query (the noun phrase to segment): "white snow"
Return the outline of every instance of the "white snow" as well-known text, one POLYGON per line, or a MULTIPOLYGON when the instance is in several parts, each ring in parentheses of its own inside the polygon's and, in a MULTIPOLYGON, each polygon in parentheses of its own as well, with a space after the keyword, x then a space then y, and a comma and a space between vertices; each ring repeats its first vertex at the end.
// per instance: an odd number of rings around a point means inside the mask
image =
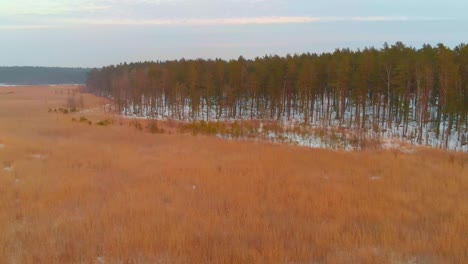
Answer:
POLYGON ((30 157, 34 159, 43 160, 44 160, 48 157, 45 155, 39 154, 35 153, 37 154, 33 154, 28 157, 30 157))
MULTIPOLYGON (((446 148, 450 150, 468 152, 468 145, 466 141, 468 137, 468 128, 462 125, 457 131, 454 127, 449 134, 448 121, 441 122, 438 135, 435 127, 429 123, 421 125, 412 119, 414 103, 410 105, 411 113, 406 127, 401 120, 391 120, 391 126, 387 127, 388 121, 383 124, 377 124, 378 128, 374 130, 374 117, 372 113, 373 106, 369 105, 366 110, 365 115, 360 111, 360 119, 365 118, 364 129, 355 124, 353 115, 356 111, 356 107, 352 105, 347 106, 341 121, 336 118, 339 114, 335 111, 326 114, 326 102, 322 105, 320 98, 316 98, 313 115, 306 118, 305 114, 293 109, 289 117, 284 113, 280 114, 278 120, 269 120, 279 122, 285 132, 277 133, 266 132, 263 122, 257 129, 258 134, 262 135, 260 138, 279 143, 287 143, 316 148, 326 148, 350 150, 361 148, 356 145, 356 138, 363 136, 368 139, 373 139, 384 143, 380 146, 385 149, 401 148, 402 144, 411 145, 429 146, 435 148, 446 148), (304 127, 310 131, 303 136, 295 132, 296 127, 304 127), (314 133, 313 128, 326 129, 326 134, 314 133), (344 134, 334 130, 338 129, 345 130, 344 134), (354 139, 347 134, 355 135, 354 139)), ((214 106, 208 109, 206 99, 200 98, 200 107, 196 113, 191 112, 191 101, 185 101, 183 106, 175 107, 166 106, 163 94, 162 100, 142 97, 141 101, 147 103, 142 106, 129 101, 120 113, 128 117, 134 118, 164 120, 170 119, 185 122, 191 122, 203 120, 210 121, 230 122, 247 120, 268 121, 269 117, 269 112, 255 112, 251 117, 250 108, 250 102, 238 106, 238 111, 242 114, 236 113, 237 118, 232 118, 230 113, 225 109, 218 109, 214 106)), ((104 105, 105 111, 114 111, 116 106, 104 105)), ((437 108, 428 109, 433 119, 437 110, 437 108)), ((224 138, 232 138, 231 136, 220 135, 224 138)), ((266 102, 265 109, 270 108, 266 102)), ((411 152, 412 150, 407 148, 405 151, 411 152)))
POLYGON ((99 255, 96 259, 96 262, 99 264, 104 264, 105 262, 105 261, 104 257, 100 256, 99 255))

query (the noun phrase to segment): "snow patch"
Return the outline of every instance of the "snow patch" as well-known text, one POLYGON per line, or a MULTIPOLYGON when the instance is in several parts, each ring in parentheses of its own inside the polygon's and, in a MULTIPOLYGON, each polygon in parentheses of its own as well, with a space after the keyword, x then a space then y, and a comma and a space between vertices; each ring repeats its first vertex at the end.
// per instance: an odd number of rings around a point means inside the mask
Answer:
POLYGON ((372 181, 378 181, 382 179, 382 177, 380 176, 372 176, 368 178, 372 181))
POLYGON ((383 149, 397 149, 401 147, 401 146, 400 142, 393 140, 390 138, 384 138, 382 141, 382 145, 381 145, 383 149))
POLYGON ((13 172, 14 170, 15 169, 11 166, 7 166, 6 168, 5 166, 3 170, 7 172, 13 172))
POLYGON ((402 147, 401 152, 408 154, 412 154, 416 152, 416 151, 415 149, 407 148, 403 148, 402 147))
POLYGON ((99 255, 96 259, 96 263, 100 264, 104 264, 105 262, 104 257, 100 256, 99 255))
POLYGON ((28 157, 39 160, 44 160, 48 157, 46 155, 38 154, 33 154, 28 157))
MULTIPOLYGON (((381 114, 374 116, 374 113, 384 113, 384 108, 376 109, 370 104, 366 106, 366 110, 361 113, 360 118, 365 124, 355 125, 356 106, 351 104, 346 107, 343 116, 335 110, 327 112, 328 106, 318 98, 314 103, 315 109, 311 116, 294 108, 291 114, 274 114, 274 118, 264 111, 251 111, 251 100, 237 107, 240 112, 234 116, 229 110, 215 106, 208 108, 208 103, 205 98, 200 98, 201 105, 196 111, 192 111, 190 101, 185 101, 182 106, 172 107, 166 104, 165 96, 155 99, 142 96, 139 104, 130 100, 125 103, 123 108, 119 109, 112 105, 106 105, 101 109, 107 112, 118 112, 124 116, 137 119, 176 120, 183 122, 191 122, 203 120, 210 121, 230 122, 247 120, 252 121, 278 121, 285 132, 270 135, 262 124, 255 130, 261 135, 259 139, 269 139, 274 142, 287 143, 315 148, 355 150, 361 149, 359 142, 361 135, 370 140, 370 145, 383 141, 382 149, 400 149, 406 145, 428 146, 434 148, 442 148, 457 151, 468 152, 468 128, 463 125, 459 127, 450 127, 447 120, 440 122, 439 127, 435 127, 435 122, 422 124, 416 122, 415 113, 415 101, 411 102, 409 108, 411 112, 408 119, 405 123, 401 119, 395 118, 388 120, 381 114), (310 129, 318 128, 325 130, 325 134, 314 133, 307 135, 301 135, 294 129, 303 126, 310 129), (378 124, 376 120, 385 120, 378 124), (142 106, 141 102, 146 102, 142 106)), ((432 116, 436 116, 437 108, 428 109, 432 116)), ((264 109, 270 109, 271 105, 265 104, 264 109)), ((404 153, 414 153, 412 147, 408 151, 404 153)), ((235 139, 230 136, 221 137, 235 139)))
POLYGON ((382 149, 394 149, 398 150, 403 153, 410 154, 412 154, 416 152, 415 147, 406 145, 400 140, 389 138, 383 138, 382 141, 382 149))
POLYGON ((99 111, 107 112, 111 112, 112 108, 112 105, 110 104, 107 104, 97 107, 86 109, 84 109, 78 112, 81 114, 91 113, 99 111))

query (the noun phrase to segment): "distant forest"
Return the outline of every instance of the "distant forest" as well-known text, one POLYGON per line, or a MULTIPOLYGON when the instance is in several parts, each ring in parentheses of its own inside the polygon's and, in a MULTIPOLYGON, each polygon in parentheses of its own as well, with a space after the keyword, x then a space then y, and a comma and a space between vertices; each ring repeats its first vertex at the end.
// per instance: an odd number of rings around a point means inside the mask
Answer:
POLYGON ((19 85, 35 85, 58 84, 84 84, 86 81, 90 69, 84 68, 72 68, 50 67, 0 67, 0 84, 19 85))
POLYGON ((436 46, 424 45, 418 49, 398 42, 392 45, 384 44, 382 48, 367 48, 360 50, 338 49, 331 53, 259 57, 251 60, 240 57, 236 60, 184 60, 123 64, 92 70, 87 81, 87 90, 98 95, 113 98, 117 111, 128 115, 145 116, 149 118, 166 118, 200 120, 235 120, 240 119, 295 120, 307 125, 327 127, 346 127, 388 135, 388 131, 392 131, 392 136, 397 136, 412 142, 440 147, 463 146, 467 144, 468 128, 468 45, 462 44, 452 49, 440 44, 436 46))

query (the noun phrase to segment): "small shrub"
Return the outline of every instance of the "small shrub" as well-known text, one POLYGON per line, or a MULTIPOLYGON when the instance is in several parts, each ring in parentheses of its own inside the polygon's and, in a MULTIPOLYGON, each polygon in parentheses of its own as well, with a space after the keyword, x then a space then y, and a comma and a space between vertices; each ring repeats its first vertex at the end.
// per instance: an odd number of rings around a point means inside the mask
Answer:
POLYGON ((141 131, 143 130, 143 125, 142 127, 141 123, 137 120, 134 121, 130 124, 135 127, 137 129, 141 131))
POLYGON ((79 120, 81 122, 88 122, 88 119, 86 118, 87 117, 81 116, 79 120))
POLYGON ((112 124, 112 120, 106 119, 104 120, 102 120, 98 122, 96 122, 96 125, 103 126, 107 126, 112 124))
POLYGON ((5 167, 12 167, 13 161, 3 161, 4 168, 5 167))
POLYGON ((235 121, 231 126, 231 130, 230 132, 232 133, 230 133, 233 137, 238 138, 242 136, 243 134, 242 128, 241 127, 237 121, 235 121))
POLYGON ((215 122, 208 122, 208 123, 206 127, 206 133, 211 134, 218 134, 220 129, 219 123, 215 122))
POLYGON ((247 126, 248 133, 250 136, 254 136, 256 134, 257 130, 255 126, 251 123, 248 123, 247 126))
POLYGON ((169 127, 170 128, 180 128, 180 123, 177 121, 172 119, 168 119, 165 123, 165 125, 169 127))
POLYGON ((358 137, 359 136, 354 135, 350 138, 349 143, 355 150, 359 150, 361 146, 360 145, 360 141, 358 137))
POLYGON ((277 136, 277 140, 280 142, 287 142, 288 138, 285 136, 280 134, 278 135, 277 136))
POLYGON ((160 128, 159 127, 157 123, 157 121, 152 121, 147 127, 150 133, 156 134, 157 133, 164 133, 164 129, 160 128))
POLYGON ((68 91, 68 96, 66 102, 66 106, 70 109, 75 109, 75 110, 79 107, 81 107, 82 108, 84 104, 82 95, 80 93, 78 97, 77 94, 80 92, 77 90, 70 91, 68 91))
POLYGON ((333 146, 339 146, 340 144, 341 138, 333 131, 332 131, 329 137, 330 143, 333 146))
POLYGON ((200 123, 199 124, 201 128, 206 127, 207 123, 203 120, 202 120, 198 122, 200 123))

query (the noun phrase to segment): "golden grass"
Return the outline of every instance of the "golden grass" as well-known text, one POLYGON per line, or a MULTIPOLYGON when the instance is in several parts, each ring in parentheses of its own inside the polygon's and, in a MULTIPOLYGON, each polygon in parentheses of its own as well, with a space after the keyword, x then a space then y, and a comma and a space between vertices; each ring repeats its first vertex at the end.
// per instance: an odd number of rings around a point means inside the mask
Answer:
MULTIPOLYGON (((3 89, 10 94, 0 94, 0 164, 0 222, 0 263, 468 263, 468 154, 416 148, 416 153, 404 153, 397 150, 352 152, 317 150, 290 146, 223 140, 210 137, 173 133, 170 126, 164 127, 166 133, 155 134, 139 131, 120 119, 105 127, 70 121, 84 115, 93 122, 117 118, 96 112, 66 114, 48 113, 49 108, 65 107, 67 89, 72 87, 20 87, 3 89)), ((86 94, 84 100, 85 108, 99 107, 103 100, 86 94)))

